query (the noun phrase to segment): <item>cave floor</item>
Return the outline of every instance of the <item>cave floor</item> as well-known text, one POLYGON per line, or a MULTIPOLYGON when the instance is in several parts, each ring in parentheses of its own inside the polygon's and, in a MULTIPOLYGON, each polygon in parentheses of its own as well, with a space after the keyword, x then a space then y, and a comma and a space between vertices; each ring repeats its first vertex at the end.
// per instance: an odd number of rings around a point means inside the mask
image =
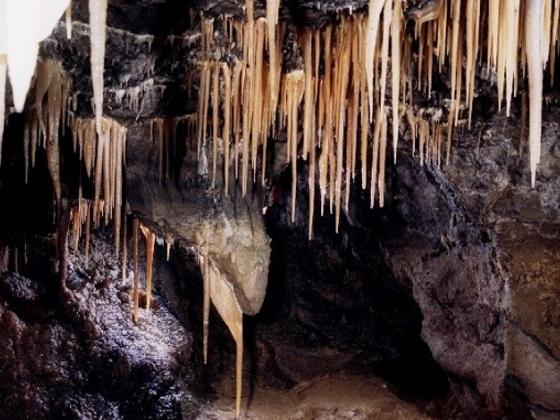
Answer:
MULTIPOLYGON (((71 254, 68 280, 72 298, 65 303, 44 300, 40 284, 17 274, 6 274, 0 277, 0 326, 4 332, 4 343, 15 351, 0 353, 0 374, 6 380, 0 386, 0 401, 5 395, 12 399, 8 406, 0 406, 0 418, 40 418, 44 416, 74 418, 152 418, 187 419, 230 419, 235 417, 235 392, 233 364, 213 353, 216 371, 207 375, 194 351, 198 334, 182 323, 166 305, 166 301, 156 290, 151 313, 140 308, 140 324, 131 321, 131 276, 121 285, 119 260, 113 254, 111 239, 102 235, 92 238, 90 263, 87 269, 81 256, 71 254), (209 380, 210 390, 197 382, 201 375, 209 380), (11 366, 3 373, 2 366, 11 366)), ((283 321, 255 330, 255 347, 248 352, 245 360, 241 419, 430 419, 432 399, 421 401, 400 399, 396 389, 361 365, 354 365, 349 354, 326 344, 292 321, 283 321)), ((160 266, 159 277, 164 277, 160 266)))
MULTIPOLYGON (((397 397, 381 379, 346 373, 338 373, 314 378, 310 380, 301 382, 289 389, 272 388, 256 383, 251 393, 246 384, 244 391, 245 398, 242 403, 241 419, 390 419, 426 419, 430 418, 416 406, 397 397)), ((235 404, 233 375, 225 375, 217 388, 217 399, 202 409, 195 419, 215 419, 234 418, 235 404)))

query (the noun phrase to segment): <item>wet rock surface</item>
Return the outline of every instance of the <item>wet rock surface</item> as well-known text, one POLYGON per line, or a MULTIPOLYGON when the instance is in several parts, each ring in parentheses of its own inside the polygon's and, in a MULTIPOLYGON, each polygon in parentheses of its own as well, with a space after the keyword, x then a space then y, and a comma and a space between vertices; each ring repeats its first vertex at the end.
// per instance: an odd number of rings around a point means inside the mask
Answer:
POLYGON ((556 117, 558 110, 550 108, 544 122, 543 155, 536 190, 530 188, 526 149, 521 139, 516 121, 495 112, 481 115, 471 131, 457 136, 451 164, 442 169, 414 167, 408 152, 391 171, 390 196, 384 214, 380 242, 392 271, 402 281, 410 285, 423 315, 422 335, 436 359, 450 374, 452 388, 462 399, 466 411, 486 406, 487 415, 503 411, 514 416, 553 417, 559 415, 558 358, 559 304, 550 298, 558 295, 558 228, 559 218, 557 166, 560 161, 557 150, 556 117))
MULTIPOLYGON (((464 147, 460 148, 447 175, 456 186, 466 206, 484 228, 489 231, 497 250, 496 262, 507 284, 503 309, 504 345, 506 368, 504 386, 506 405, 514 409, 518 399, 525 399, 533 416, 560 416, 560 390, 557 379, 560 372, 560 309, 557 297, 560 292, 560 206, 558 169, 560 165, 558 126, 559 109, 550 107, 544 115, 543 128, 542 161, 539 167, 536 188, 531 190, 526 162, 528 159, 526 145, 521 142, 516 122, 497 114, 492 116, 484 132, 479 164, 477 154, 466 155, 464 147), (467 171, 468 164, 477 170, 467 171), (490 157, 497 159, 493 164, 490 157)), ((472 141, 472 136, 465 136, 465 145, 472 141)))
POLYGON ((136 325, 132 322, 129 298, 129 281, 123 286, 118 283, 118 263, 114 257, 111 244, 104 240, 95 240, 92 245, 92 257, 86 269, 83 257, 72 257, 69 282, 71 293, 67 300, 49 296, 41 283, 13 273, 4 273, 0 280, 0 324, 2 331, 0 339, 0 417, 8 419, 97 418, 163 418, 168 419, 181 418, 181 407, 195 407, 182 387, 181 362, 189 358, 192 341, 190 334, 163 305, 155 305, 156 309, 149 314, 142 314, 140 323, 136 325))

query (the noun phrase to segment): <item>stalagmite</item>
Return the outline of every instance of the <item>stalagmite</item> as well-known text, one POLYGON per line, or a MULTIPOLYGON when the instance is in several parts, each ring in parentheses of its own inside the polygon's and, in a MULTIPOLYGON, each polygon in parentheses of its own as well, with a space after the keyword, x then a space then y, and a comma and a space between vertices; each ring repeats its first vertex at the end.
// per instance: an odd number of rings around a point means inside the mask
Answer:
POLYGON ((520 130, 518 151, 520 158, 523 154, 524 146, 526 141, 527 121, 528 107, 528 103, 527 92, 523 91, 521 98, 521 107, 520 130))
POLYGON ((241 405, 242 379, 243 357, 243 315, 232 286, 223 276, 213 262, 207 262, 208 265, 206 270, 204 276, 208 278, 209 296, 212 302, 222 319, 226 324, 236 344, 236 417, 239 417, 241 405))
POLYGON ((133 220, 133 238, 134 260, 134 272, 133 295, 133 321, 138 324, 139 300, 139 263, 138 242, 139 220, 135 218, 133 220))
POLYGON ((80 234, 81 219, 80 208, 80 202, 78 202, 78 206, 71 209, 71 216, 70 216, 72 227, 72 238, 73 242, 72 249, 74 253, 77 253, 79 244, 80 234))
POLYGON ((154 257, 155 235, 153 231, 143 224, 140 224, 140 228, 145 238, 146 260, 146 269, 145 273, 146 279, 146 310, 149 312, 151 304, 153 284, 153 261, 154 257))
POLYGON ((85 228, 85 252, 84 250, 85 265, 86 269, 88 267, 89 257, 90 240, 91 224, 91 206, 89 202, 87 204, 87 210, 85 228))
POLYGON ((541 137, 542 125, 542 100, 543 78, 543 68, 542 17, 543 9, 541 0, 527 0, 525 4, 526 8, 525 13, 525 36, 529 85, 529 148, 530 160, 531 182, 532 187, 535 187, 536 173, 537 166, 540 160, 541 137))
POLYGON ((122 236, 122 243, 121 266, 121 285, 125 285, 124 284, 128 276, 128 261, 127 263, 128 255, 128 248, 127 225, 127 215, 126 211, 127 210, 123 211, 122 236))
POLYGON ((106 33, 106 23, 108 0, 89 0, 89 20, 90 24, 91 60, 91 69, 94 100, 94 106, 96 125, 98 136, 102 136, 103 95, 104 91, 104 67, 105 55, 106 33))
POLYGON ((210 295, 211 279, 209 271, 209 259, 207 249, 205 256, 199 256, 199 264, 202 270, 203 284, 203 359, 205 365, 208 359, 208 345, 209 325, 210 295))
POLYGON ((57 230, 58 265, 60 288, 60 292, 64 294, 68 293, 66 285, 68 266, 68 233, 70 225, 70 209, 61 203, 59 203, 58 208, 59 213, 57 223, 58 223, 57 230))

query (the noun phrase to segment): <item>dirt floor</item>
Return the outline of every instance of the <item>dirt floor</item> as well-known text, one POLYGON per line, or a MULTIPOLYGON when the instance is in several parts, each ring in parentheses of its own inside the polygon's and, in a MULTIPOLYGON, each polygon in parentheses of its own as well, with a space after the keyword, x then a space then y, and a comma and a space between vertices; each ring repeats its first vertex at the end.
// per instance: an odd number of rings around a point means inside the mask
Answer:
MULTIPOLYGON (((343 373, 334 375, 324 376, 300 383, 291 389, 266 388, 257 384, 251 396, 244 392, 241 415, 241 419, 310 419, 324 420, 331 419, 430 419, 418 407, 400 399, 388 389, 382 380, 362 377, 343 373)), ((196 418, 200 420, 205 419, 218 419, 235 418, 235 409, 233 376, 227 375, 221 383, 216 401, 206 407, 196 418)))

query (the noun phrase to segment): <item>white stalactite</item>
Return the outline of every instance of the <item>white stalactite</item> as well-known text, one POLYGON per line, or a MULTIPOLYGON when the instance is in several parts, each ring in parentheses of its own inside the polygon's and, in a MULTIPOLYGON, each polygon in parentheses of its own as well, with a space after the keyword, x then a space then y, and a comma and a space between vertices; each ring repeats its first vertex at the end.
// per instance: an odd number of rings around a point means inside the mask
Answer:
POLYGON ((379 29, 379 23, 382 10, 386 0, 370 0, 369 2, 367 26, 366 31, 365 60, 366 81, 367 83, 369 103, 370 117, 370 123, 373 119, 373 98, 374 64, 374 59, 375 61, 374 53, 377 42, 377 38, 379 29))
POLYGON ((525 5, 526 9, 525 14, 525 36, 529 85, 529 140, 531 183, 533 188, 535 185, 536 171, 540 158, 542 123, 542 101, 543 79, 543 33, 542 29, 543 17, 543 4, 542 0, 527 0, 525 5))
POLYGON ((66 10, 65 15, 65 21, 67 38, 69 41, 72 37, 72 7, 71 0, 70 1, 70 3, 66 10))
POLYGON ((107 0, 89 0, 91 57, 90 56, 93 91, 96 125, 96 129, 99 136, 103 135, 102 134, 103 96, 104 86, 104 68, 106 35, 107 0))
POLYGON ((23 109, 26 97, 35 69, 39 48, 39 42, 46 38, 50 34, 57 22, 68 6, 69 0, 5 0, 0 3, 0 54, 6 54, 10 80, 13 92, 14 108, 20 113, 23 109))

